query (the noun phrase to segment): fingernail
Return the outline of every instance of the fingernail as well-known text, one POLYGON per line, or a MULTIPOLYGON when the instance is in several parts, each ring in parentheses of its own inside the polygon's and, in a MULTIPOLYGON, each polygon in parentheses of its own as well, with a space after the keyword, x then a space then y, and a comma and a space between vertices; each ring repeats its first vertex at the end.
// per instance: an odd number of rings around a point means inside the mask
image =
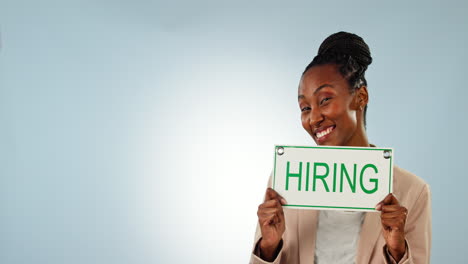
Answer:
POLYGON ((380 211, 382 206, 381 203, 378 203, 375 208, 375 210, 376 210, 380 211))
POLYGON ((281 198, 281 202, 283 205, 287 204, 286 200, 283 198, 281 198))

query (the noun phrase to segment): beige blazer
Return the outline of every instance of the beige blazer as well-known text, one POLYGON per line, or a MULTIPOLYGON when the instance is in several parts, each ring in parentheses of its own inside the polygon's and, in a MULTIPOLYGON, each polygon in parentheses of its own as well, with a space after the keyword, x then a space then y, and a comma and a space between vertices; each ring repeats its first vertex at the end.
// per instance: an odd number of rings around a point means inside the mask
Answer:
MULTIPOLYGON (((409 209, 405 226, 407 250, 403 258, 399 263, 412 264, 422 264, 430 262, 431 235, 431 206, 429 185, 417 176, 394 165, 393 193, 402 205, 409 209)), ((280 264, 314 264, 314 257, 316 233, 318 214, 318 210, 293 209, 284 207, 286 229, 283 235, 283 245, 276 259, 270 263, 280 264)), ((360 235, 357 250, 355 263, 359 264, 372 263, 397 263, 389 255, 385 246, 385 240, 382 234, 382 228, 380 218, 380 212, 366 212, 360 235)), ((261 237, 261 231, 257 222, 257 227, 250 262, 252 264, 269 263, 256 256, 257 243, 261 237)), ((271 175, 268 185, 271 186, 271 175)))

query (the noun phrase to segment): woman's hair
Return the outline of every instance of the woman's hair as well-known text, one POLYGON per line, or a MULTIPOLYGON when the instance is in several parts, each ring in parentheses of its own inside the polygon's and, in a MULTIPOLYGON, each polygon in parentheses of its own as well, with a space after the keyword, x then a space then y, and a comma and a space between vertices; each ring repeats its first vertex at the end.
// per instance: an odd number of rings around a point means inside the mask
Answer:
MULTIPOLYGON (((339 70, 343 77, 348 81, 352 93, 363 85, 367 87, 367 82, 365 78, 365 72, 368 66, 372 63, 372 59, 369 48, 362 38, 354 34, 346 32, 337 32, 326 38, 319 47, 318 53, 305 69, 302 75, 304 75, 311 67, 319 65, 330 64, 336 64, 339 66, 339 70)), ((364 125, 366 125, 366 120, 367 104, 364 109, 364 125)))

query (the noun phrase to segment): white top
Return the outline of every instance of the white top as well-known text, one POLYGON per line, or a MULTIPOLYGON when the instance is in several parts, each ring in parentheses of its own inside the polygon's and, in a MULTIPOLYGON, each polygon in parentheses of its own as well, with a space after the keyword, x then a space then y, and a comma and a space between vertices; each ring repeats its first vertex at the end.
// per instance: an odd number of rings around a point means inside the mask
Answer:
POLYGON ((355 258, 359 236, 365 212, 338 211, 326 210, 319 211, 319 217, 317 231, 315 255, 315 264, 324 264, 331 263, 336 264, 347 263, 345 264, 355 263, 355 258))

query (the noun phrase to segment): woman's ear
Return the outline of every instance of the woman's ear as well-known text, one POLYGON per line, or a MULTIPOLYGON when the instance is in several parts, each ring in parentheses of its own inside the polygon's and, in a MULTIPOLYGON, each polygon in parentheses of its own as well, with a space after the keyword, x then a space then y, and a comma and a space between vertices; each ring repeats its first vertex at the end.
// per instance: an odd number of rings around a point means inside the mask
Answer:
POLYGON ((356 109, 363 110, 368 103, 368 93, 367 88, 366 86, 362 86, 356 90, 355 91, 355 97, 356 109))

